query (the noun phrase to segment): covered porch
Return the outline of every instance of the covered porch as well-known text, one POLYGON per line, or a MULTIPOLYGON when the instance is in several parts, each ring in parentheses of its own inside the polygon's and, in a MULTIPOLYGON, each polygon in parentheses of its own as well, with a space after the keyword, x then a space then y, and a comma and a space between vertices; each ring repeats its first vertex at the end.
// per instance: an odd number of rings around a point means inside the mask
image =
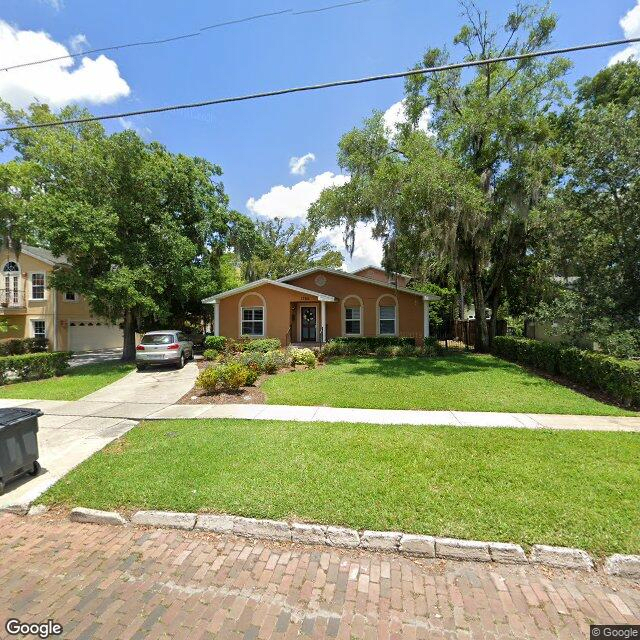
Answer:
POLYGON ((290 301, 290 323, 285 344, 301 347, 309 347, 320 346, 328 340, 327 319, 327 301, 322 299, 316 300, 305 300, 290 301))

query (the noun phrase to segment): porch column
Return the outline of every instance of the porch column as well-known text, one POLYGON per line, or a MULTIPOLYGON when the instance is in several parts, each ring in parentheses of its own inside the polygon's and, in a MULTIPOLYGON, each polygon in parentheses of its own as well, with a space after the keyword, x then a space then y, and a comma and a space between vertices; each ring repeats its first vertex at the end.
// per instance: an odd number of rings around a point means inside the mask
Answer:
POLYGON ((323 299, 321 302, 321 311, 320 315, 321 329, 321 342, 327 342, 326 333, 326 303, 323 299))
POLYGON ((214 333, 215 337, 220 335, 219 324, 219 310, 220 306, 219 302, 215 302, 213 305, 214 323, 214 333))
POLYGON ((429 301, 425 299, 424 302, 424 308, 423 312, 424 316, 424 337, 425 339, 429 338, 430 334, 429 325, 429 301))

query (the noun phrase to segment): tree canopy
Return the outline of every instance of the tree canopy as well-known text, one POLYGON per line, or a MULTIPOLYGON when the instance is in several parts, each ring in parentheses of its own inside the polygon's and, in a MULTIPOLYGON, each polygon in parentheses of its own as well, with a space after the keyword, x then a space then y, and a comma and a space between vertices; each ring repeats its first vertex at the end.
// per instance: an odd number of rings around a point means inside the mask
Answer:
MULTIPOLYGON (((531 213, 548 191, 557 163, 557 151, 547 142, 555 134, 547 117, 567 91, 561 79, 570 65, 564 58, 489 63, 464 73, 459 69, 410 77, 407 81, 405 103, 408 122, 393 133, 384 130, 380 113, 367 121, 363 128, 346 133, 339 145, 338 160, 352 178, 348 184, 325 191, 311 213, 315 224, 346 225, 352 248, 355 225, 360 220, 374 223, 374 233, 385 242, 385 265, 396 270, 429 270, 435 266, 444 266, 457 280, 470 286, 477 315, 476 348, 484 351, 490 346, 486 307, 491 307, 494 320, 513 271, 527 252, 527 235, 531 213), (419 120, 429 113, 429 135, 418 130, 419 120), (410 265, 393 264, 398 254, 409 259, 410 265)), ((453 43, 464 48, 467 60, 526 53, 539 49, 549 42, 557 21, 545 7, 522 4, 506 17, 502 37, 489 26, 487 14, 480 11, 473 2, 462 2, 464 23, 453 43)), ((444 49, 428 49, 418 66, 444 65, 450 58, 444 49)))
MULTIPOLYGON (((55 255, 66 255, 71 266, 54 271, 51 284, 61 290, 76 291, 86 297, 95 314, 117 321, 124 320, 124 359, 134 358, 135 332, 180 311, 187 312, 190 304, 200 301, 203 290, 218 291, 222 285, 220 263, 229 221, 227 198, 219 179, 222 169, 206 160, 171 153, 159 143, 146 143, 132 130, 108 135, 99 123, 84 123, 80 125, 15 131, 12 135, 15 148, 25 167, 35 165, 40 169, 29 207, 39 218, 36 228, 55 255)), ((33 105, 27 114, 5 106, 5 114, 13 124, 44 122, 78 114, 70 108, 56 116, 44 105, 33 105)))

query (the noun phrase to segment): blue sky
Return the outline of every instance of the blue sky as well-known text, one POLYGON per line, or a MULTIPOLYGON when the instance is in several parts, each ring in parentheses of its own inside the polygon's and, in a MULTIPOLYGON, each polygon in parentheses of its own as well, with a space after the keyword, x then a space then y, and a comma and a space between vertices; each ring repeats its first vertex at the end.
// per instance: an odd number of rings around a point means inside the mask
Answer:
MULTIPOLYGON (((19 102, 36 90, 60 103, 78 99, 96 113, 128 110, 401 70, 413 65, 427 47, 448 44, 460 26, 459 7, 453 0, 371 0, 366 3, 320 13, 278 16, 203 32, 199 37, 164 45, 111 52, 65 68, 56 63, 40 67, 39 76, 28 76, 34 71, 11 71, 11 79, 0 80, 0 96, 19 102)), ((132 125, 148 139, 157 139, 173 151, 203 156, 223 166, 225 186, 233 207, 245 213, 299 217, 322 186, 340 180, 335 148, 341 134, 360 123, 374 109, 385 111, 402 98, 402 80, 384 82, 168 114, 138 117, 108 125, 112 130, 132 125), (291 159, 308 157, 303 168, 292 174, 291 159)), ((11 41, 8 48, 0 37, 0 62, 36 59, 60 47, 95 47, 185 33, 215 23, 291 7, 301 10, 335 4, 339 0, 232 0, 176 2, 172 0, 109 0, 3 0, 0 15, 5 24, 0 34, 11 41), (20 32, 46 32, 37 36, 20 32)), ((560 19, 554 42, 558 46, 623 37, 620 21, 640 0, 557 0, 551 4, 560 19)), ((574 54, 570 81, 601 69, 618 50, 599 50, 574 54)), ((363 231, 354 265, 379 260, 379 247, 363 231)), ((513 3, 494 0, 480 4, 501 20, 513 3)), ((640 36, 640 7, 628 15, 626 30, 640 36)), ((463 56, 453 50, 453 59, 463 56)), ((340 233, 331 235, 337 243, 340 233)))

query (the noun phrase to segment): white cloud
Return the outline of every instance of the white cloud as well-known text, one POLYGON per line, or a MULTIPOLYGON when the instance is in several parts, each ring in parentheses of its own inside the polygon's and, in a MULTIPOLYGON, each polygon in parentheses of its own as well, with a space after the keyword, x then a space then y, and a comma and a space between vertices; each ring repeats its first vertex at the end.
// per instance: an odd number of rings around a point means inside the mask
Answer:
MULTIPOLYGON (((307 180, 301 181, 289 187, 278 185, 271 188, 268 192, 257 198, 250 198, 246 204, 248 210, 255 215, 271 218, 289 218, 301 223, 306 220, 308 210, 312 203, 316 201, 323 189, 333 186, 341 186, 349 181, 349 176, 325 172, 307 180)), ((353 270, 369 264, 380 265, 382 258, 382 243, 372 238, 370 225, 359 223, 356 228, 356 240, 353 257, 349 256, 344 246, 343 235, 343 230, 339 228, 327 229, 321 234, 323 238, 330 241, 344 255, 346 269, 353 270)))
MULTIPOLYGON (((619 23, 623 31, 625 38, 631 38, 640 37, 640 0, 637 0, 636 6, 631 9, 620 19, 619 23)), ((640 60, 640 43, 633 43, 611 57, 609 61, 609 65, 624 61, 631 59, 635 59, 640 60)))
MULTIPOLYGON (((84 56, 78 65, 73 59, 66 59, 48 63, 15 69, 0 73, 0 96, 15 107, 25 107, 35 100, 47 103, 55 108, 76 102, 84 102, 92 104, 109 103, 130 94, 130 87, 120 74, 117 63, 101 54, 94 60, 84 56)), ((69 51, 64 45, 53 40, 47 33, 40 31, 18 30, 0 19, 0 68, 31 61, 68 55, 69 51)))
POLYGON ((328 187, 345 184, 349 180, 348 176, 326 172, 307 180, 301 181, 289 187, 279 185, 272 187, 269 191, 258 198, 250 197, 245 206, 253 213, 270 218, 296 218, 305 219, 310 205, 318 199, 322 190, 328 187))
POLYGON ((133 120, 127 118, 121 117, 117 119, 124 130, 132 130, 136 132, 144 138, 151 134, 151 129, 145 126, 141 127, 137 126, 133 120))
POLYGON ((294 175, 305 175, 306 171, 307 164, 316 160, 315 154, 310 152, 300 157, 295 156, 290 159, 289 164, 290 169, 290 173, 294 175))
POLYGON ((62 0, 40 0, 41 3, 49 6, 53 8, 54 10, 59 11, 64 7, 64 1, 62 0))
POLYGON ((69 39, 70 50, 74 53, 79 53, 89 45, 86 35, 80 33, 73 36, 69 39))
POLYGON ((372 233, 373 225, 359 222, 356 226, 354 251, 351 257, 344 247, 343 230, 339 228, 334 228, 327 231, 324 236, 328 240, 338 248, 344 256, 345 262, 344 268, 350 272, 369 265, 380 266, 383 258, 383 246, 381 241, 373 238, 372 233))
MULTIPOLYGON (((407 119, 404 100, 402 100, 390 106, 383 114, 383 121, 389 138, 393 138, 396 134, 398 125, 406 123, 407 119)), ((432 133, 429 127, 429 123, 431 115, 429 107, 422 114, 418 122, 418 129, 431 135, 432 133)))

